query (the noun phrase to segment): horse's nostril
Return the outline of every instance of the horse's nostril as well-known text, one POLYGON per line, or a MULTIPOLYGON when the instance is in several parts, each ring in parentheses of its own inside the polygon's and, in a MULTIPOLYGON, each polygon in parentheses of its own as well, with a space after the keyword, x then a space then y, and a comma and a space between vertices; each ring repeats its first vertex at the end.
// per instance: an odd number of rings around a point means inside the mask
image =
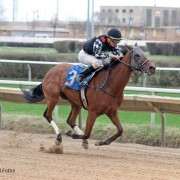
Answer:
POLYGON ((151 66, 150 65, 149 70, 151 73, 152 74, 154 74, 156 69, 156 67, 155 66, 151 66))

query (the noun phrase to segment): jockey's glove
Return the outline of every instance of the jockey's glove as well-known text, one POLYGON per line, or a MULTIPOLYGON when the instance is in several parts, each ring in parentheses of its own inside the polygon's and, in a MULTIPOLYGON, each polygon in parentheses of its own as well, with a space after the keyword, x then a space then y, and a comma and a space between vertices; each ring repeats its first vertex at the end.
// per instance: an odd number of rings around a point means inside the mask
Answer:
POLYGON ((118 60, 122 58, 123 56, 122 52, 120 55, 109 54, 110 59, 113 60, 118 60))
POLYGON ((102 59, 103 66, 104 65, 106 65, 110 63, 111 62, 111 58, 104 58, 106 59, 102 59))
POLYGON ((92 63, 93 68, 96 69, 103 66, 103 62, 99 60, 100 61, 92 63))

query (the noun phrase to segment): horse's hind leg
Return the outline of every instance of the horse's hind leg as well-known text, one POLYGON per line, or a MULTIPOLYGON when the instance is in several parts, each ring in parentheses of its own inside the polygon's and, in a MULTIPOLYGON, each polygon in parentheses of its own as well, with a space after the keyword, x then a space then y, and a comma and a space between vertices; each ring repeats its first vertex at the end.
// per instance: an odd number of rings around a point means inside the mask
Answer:
POLYGON ((53 121, 52 117, 52 113, 54 109, 54 108, 58 101, 56 100, 47 100, 47 108, 44 113, 44 116, 49 123, 50 123, 54 130, 57 136, 56 140, 56 144, 60 144, 62 141, 61 133, 58 127, 54 121, 53 121))
MULTIPOLYGON (((81 107, 74 104, 71 104, 71 111, 67 119, 67 122, 74 131, 75 134, 80 135, 84 135, 83 131, 82 131, 76 123, 76 119, 80 111, 81 107)), ((72 135, 68 133, 67 135, 71 135, 70 136, 72 135)))
POLYGON ((123 131, 123 129, 121 125, 119 120, 117 111, 114 112, 106 115, 108 115, 108 116, 116 127, 117 129, 117 133, 114 135, 103 141, 98 142, 94 145, 100 146, 101 145, 108 145, 115 140, 120 136, 122 135, 123 131))

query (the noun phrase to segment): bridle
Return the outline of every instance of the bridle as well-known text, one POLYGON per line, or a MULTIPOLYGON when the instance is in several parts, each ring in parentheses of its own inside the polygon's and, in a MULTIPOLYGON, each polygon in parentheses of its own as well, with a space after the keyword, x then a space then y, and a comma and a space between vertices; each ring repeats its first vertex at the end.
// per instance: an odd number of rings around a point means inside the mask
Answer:
POLYGON ((132 65, 132 62, 134 58, 134 51, 133 50, 135 49, 132 49, 132 51, 131 49, 129 53, 131 54, 130 61, 130 63, 127 63, 123 61, 123 58, 119 59, 116 60, 118 61, 122 64, 123 64, 127 66, 133 71, 138 71, 143 72, 143 66, 149 62, 150 61, 148 59, 144 59, 146 60, 141 63, 142 64, 138 64, 138 66, 136 66, 132 65))
MULTIPOLYGON (((115 59, 120 63, 123 64, 131 69, 131 71, 138 71, 143 72, 143 69, 144 65, 148 63, 149 61, 148 59, 144 59, 146 60, 144 61, 140 64, 137 65, 139 66, 134 66, 132 63, 132 62, 134 59, 134 51, 133 51, 134 49, 130 50, 129 52, 131 55, 130 59, 130 63, 127 63, 123 61, 123 58, 119 59, 115 59)), ((112 97, 115 98, 116 98, 116 96, 106 90, 105 87, 106 87, 109 80, 110 74, 110 72, 112 68, 110 68, 112 67, 108 68, 107 74, 105 79, 99 86, 94 89, 99 90, 100 90, 112 97)))

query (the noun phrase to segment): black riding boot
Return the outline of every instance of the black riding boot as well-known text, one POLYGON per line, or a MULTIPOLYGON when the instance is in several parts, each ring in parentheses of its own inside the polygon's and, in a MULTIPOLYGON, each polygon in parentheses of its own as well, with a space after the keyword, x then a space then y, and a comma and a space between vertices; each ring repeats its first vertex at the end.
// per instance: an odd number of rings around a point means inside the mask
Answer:
POLYGON ((81 81, 93 72, 95 71, 95 68, 92 66, 91 66, 87 68, 82 72, 80 74, 80 79, 79 80, 81 81))

